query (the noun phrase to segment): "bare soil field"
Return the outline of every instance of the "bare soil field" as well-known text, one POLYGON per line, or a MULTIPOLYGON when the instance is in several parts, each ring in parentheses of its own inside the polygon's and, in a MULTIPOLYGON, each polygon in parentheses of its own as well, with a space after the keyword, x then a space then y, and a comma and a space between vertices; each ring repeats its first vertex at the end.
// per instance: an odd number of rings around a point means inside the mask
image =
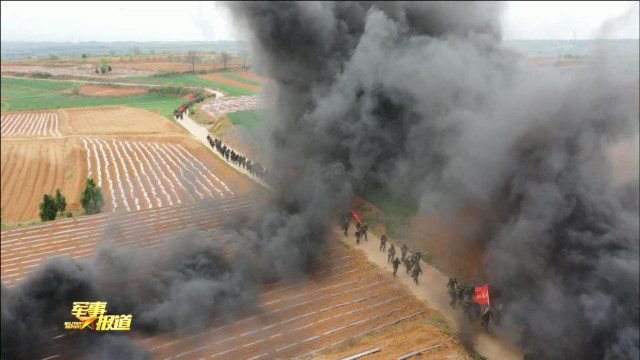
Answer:
MULTIPOLYGON (((142 70, 153 71, 154 73, 171 72, 186 72, 194 70, 191 63, 178 62, 162 60, 157 61, 139 60, 128 61, 128 60, 121 61, 117 60, 112 62, 113 67, 134 70, 142 70)), ((207 71, 220 70, 224 68, 224 64, 216 62, 214 63, 199 63, 195 64, 195 71, 207 71)), ((227 68, 237 68, 243 65, 240 61, 232 61, 227 64, 227 68)))
POLYGON ((234 73, 242 77, 247 79, 264 83, 266 83, 268 79, 267 78, 254 73, 255 72, 247 71, 235 71, 232 73, 234 73))
MULTIPOLYGON (((139 88, 127 86, 117 87, 104 86, 98 85, 88 84, 84 84, 79 89, 81 95, 90 96, 99 96, 112 97, 127 96, 146 93, 149 91, 145 88, 139 88)), ((71 93, 73 90, 68 89, 63 91, 63 93, 71 93)))
POLYGON ((95 64, 86 64, 66 66, 36 65, 15 65, 1 65, 0 70, 2 75, 28 75, 35 72, 48 73, 54 76, 86 77, 93 78, 118 78, 129 77, 148 76, 154 74, 154 71, 148 70, 141 70, 125 68, 120 68, 114 67, 113 70, 104 74, 95 74, 95 64))
POLYGON ((58 113, 54 111, 48 111, 46 112, 2 112, 0 119, 0 133, 3 138, 40 137, 61 137, 58 113))
MULTIPOLYGON (((209 326, 196 333, 170 333, 151 336, 132 331, 137 343, 149 351, 153 359, 179 358, 184 359, 271 358, 314 357, 336 358, 371 344, 383 348, 378 358, 386 358, 428 342, 436 342, 443 345, 433 354, 454 359, 469 359, 469 354, 449 336, 439 314, 427 308, 425 303, 417 300, 389 274, 368 263, 363 253, 346 247, 335 240, 329 247, 308 279, 293 283, 278 282, 265 284, 256 311, 229 322, 221 318, 213 319, 209 326)), ((118 214, 104 214, 2 232, 2 283, 10 287, 35 270, 40 263, 57 254, 64 254, 77 258, 87 257, 95 253, 96 244, 107 236, 118 246, 131 246, 162 254, 167 248, 165 242, 185 235, 177 231, 189 226, 205 231, 212 230, 229 223, 241 213, 250 214, 261 201, 252 196, 241 196, 118 214)), ((42 357, 74 358, 73 346, 83 334, 79 332, 62 332, 58 329, 48 329, 55 347, 42 349, 42 357)), ((137 274, 129 280, 133 284, 144 279, 144 274, 137 274)))
POLYGON ((63 131, 70 135, 76 134, 83 135, 126 135, 187 134, 182 128, 161 116, 142 109, 138 109, 122 106, 115 106, 111 107, 101 107, 69 109, 59 110, 63 119, 62 123, 63 131))
POLYGON ((232 86, 246 89, 250 90, 259 91, 262 87, 253 85, 243 82, 234 80, 226 77, 220 73, 208 73, 210 74, 199 75, 200 78, 232 86))
MULTIPOLYGON (((256 185, 230 168, 202 145, 195 141, 182 128, 163 117, 144 110, 122 107, 106 107, 102 108, 67 109, 57 111, 61 138, 31 141, 25 136, 5 136, 3 126, 1 164, 2 182, 2 218, 4 223, 14 223, 38 218, 39 210, 38 206, 44 193, 53 193, 58 187, 66 195, 69 210, 80 210, 79 196, 87 176, 92 177, 102 189, 105 202, 103 211, 131 211, 185 203, 206 198, 224 197, 253 191, 256 185)), ((21 113, 3 113, 3 125, 5 117, 21 113)), ((24 117, 30 116, 37 120, 37 115, 24 113, 24 117)))
POLYGON ((1 177, 1 196, 2 218, 3 222, 9 223, 38 218, 39 210, 38 206, 44 193, 54 193, 56 188, 60 188, 62 193, 66 195, 67 207, 70 211, 80 209, 79 198, 86 176, 85 156, 76 139, 42 139, 37 141, 23 140, 12 141, 3 139, 1 145, 2 149, 0 153, 1 163, 0 167, 1 177))

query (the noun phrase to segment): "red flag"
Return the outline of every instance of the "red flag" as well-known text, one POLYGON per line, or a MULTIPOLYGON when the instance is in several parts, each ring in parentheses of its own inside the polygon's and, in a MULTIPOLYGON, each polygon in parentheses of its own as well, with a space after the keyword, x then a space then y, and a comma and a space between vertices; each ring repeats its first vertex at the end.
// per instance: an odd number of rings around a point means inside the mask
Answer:
POLYGON ((352 215, 353 217, 356 221, 356 222, 360 224, 361 222, 359 215, 354 211, 356 210, 351 210, 352 215))
POLYGON ((489 291, 488 284, 486 284, 479 286, 475 287, 475 291, 473 299, 476 303, 485 305, 489 304, 489 291))

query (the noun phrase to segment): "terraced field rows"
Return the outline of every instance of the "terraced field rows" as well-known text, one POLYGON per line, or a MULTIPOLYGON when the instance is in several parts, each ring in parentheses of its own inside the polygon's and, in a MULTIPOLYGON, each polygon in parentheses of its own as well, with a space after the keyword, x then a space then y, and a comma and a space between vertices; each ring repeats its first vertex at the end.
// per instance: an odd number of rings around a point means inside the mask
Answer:
POLYGON ((234 195, 233 191, 203 163, 181 144, 146 142, 123 140, 108 140, 87 138, 81 140, 87 156, 88 176, 93 177, 103 190, 106 208, 115 211, 123 209, 128 211, 146 209, 214 197, 222 197, 234 195))
POLYGON ((176 231, 193 225, 201 230, 210 230, 224 225, 256 208, 255 196, 232 196, 221 199, 208 199, 185 205, 167 206, 160 208, 120 214, 108 213, 33 226, 21 229, 2 231, 0 245, 0 276, 4 285, 11 286, 33 271, 43 262, 56 255, 66 255, 76 258, 85 257, 94 253, 98 241, 108 239, 113 241, 114 245, 128 245, 152 249, 161 247, 164 241, 184 236, 176 231))
POLYGON ((61 137, 59 129, 58 117, 57 113, 50 113, 4 113, 1 115, 0 128, 0 134, 5 137, 14 136, 40 136, 61 137))

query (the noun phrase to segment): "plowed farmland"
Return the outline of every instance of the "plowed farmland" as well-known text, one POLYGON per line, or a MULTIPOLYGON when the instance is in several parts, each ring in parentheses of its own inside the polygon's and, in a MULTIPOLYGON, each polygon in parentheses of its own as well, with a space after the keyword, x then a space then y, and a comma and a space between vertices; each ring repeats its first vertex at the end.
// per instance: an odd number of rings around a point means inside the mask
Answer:
POLYGON ((253 85, 243 82, 228 78, 223 75, 219 73, 208 73, 210 74, 201 75, 198 77, 216 82, 236 87, 243 88, 249 90, 258 91, 262 88, 259 86, 253 85))
POLYGON ((67 196, 67 209, 79 209, 79 197, 83 183, 82 179, 86 177, 86 168, 83 151, 79 148, 76 139, 41 139, 37 141, 17 140, 19 141, 7 140, 3 138, 0 155, 1 163, 1 201, 3 222, 9 223, 38 218, 38 205, 42 198, 44 193, 53 193, 57 187, 67 196))
POLYGON ((14 113, 4 113, 1 115, 0 130, 2 137, 60 137, 58 113, 54 112, 18 112, 14 113))
MULTIPOLYGON (((300 356, 318 356, 324 351, 358 343, 358 339, 367 334, 366 341, 375 344, 378 339, 389 349, 386 331, 418 322, 418 326, 435 335, 444 346, 438 353, 442 355, 456 354, 460 348, 436 327, 425 322, 435 314, 414 298, 388 274, 384 274, 369 263, 361 252, 342 246, 336 240, 322 255, 322 259, 307 280, 294 283, 277 282, 265 284, 255 311, 235 320, 213 319, 207 327, 195 333, 170 333, 150 335, 132 331, 138 345, 148 350, 152 359, 208 359, 289 358, 300 356)), ((239 216, 252 213, 260 202, 255 196, 234 196, 221 199, 211 199, 192 203, 126 213, 106 214, 2 232, 2 283, 11 286, 35 270, 40 263, 53 256, 63 254, 77 258, 87 257, 95 253, 97 244, 104 239, 113 240, 115 246, 124 247, 130 246, 160 253, 166 250, 166 241, 183 236, 179 231, 191 226, 203 231, 213 230, 230 223, 239 216)), ((41 349, 42 357, 73 358, 79 355, 73 351, 83 332, 62 332, 58 329, 47 329, 55 346, 41 349)))
POLYGON ((182 128, 162 117, 145 110, 119 106, 105 107, 69 109, 60 110, 64 118, 64 131, 69 134, 92 135, 141 135, 164 134, 168 135, 183 134, 187 134, 182 128))
POLYGON ((254 188, 251 182, 231 169, 203 146, 194 141, 182 128, 167 119, 144 110, 121 107, 59 110, 55 113, 2 113, 3 127, 1 161, 1 175, 2 219, 4 223, 14 223, 38 218, 40 204, 44 193, 53 193, 58 187, 66 197, 69 210, 80 210, 79 197, 87 177, 92 177, 102 189, 105 201, 104 211, 131 211, 184 203, 211 197, 221 197, 245 193, 254 188), (42 131, 42 120, 38 129, 29 130, 30 122, 5 124, 4 119, 36 119, 45 119, 44 114, 54 114, 59 137, 49 139, 41 137, 36 141, 29 140, 34 132, 42 131), (10 126, 6 130, 11 134, 14 128, 21 126, 22 132, 28 135, 4 135, 4 125, 10 126))

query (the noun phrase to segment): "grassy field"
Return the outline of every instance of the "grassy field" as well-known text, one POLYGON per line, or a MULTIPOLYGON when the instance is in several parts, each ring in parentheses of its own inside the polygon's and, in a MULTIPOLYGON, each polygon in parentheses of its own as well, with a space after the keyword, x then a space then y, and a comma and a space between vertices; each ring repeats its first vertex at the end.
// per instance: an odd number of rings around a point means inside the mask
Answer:
POLYGON ((32 79, 16 79, 3 77, 0 95, 2 97, 1 106, 2 111, 13 111, 81 107, 89 107, 111 105, 123 105, 145 109, 162 115, 171 118, 172 111, 184 101, 181 97, 161 94, 144 94, 122 97, 95 97, 66 94, 61 92, 72 87, 74 82, 40 80, 32 79))
POLYGON ((127 78, 130 80, 150 84, 168 84, 186 86, 202 86, 218 90, 229 96, 234 96, 253 95, 257 93, 256 91, 249 90, 220 83, 200 78, 195 74, 177 74, 179 75, 160 76, 138 77, 127 78))
POLYGON ((264 110, 247 110, 243 111, 239 111, 231 113, 227 115, 230 122, 236 126, 239 126, 244 128, 255 134, 260 130, 263 125, 265 120, 266 114, 264 110))

